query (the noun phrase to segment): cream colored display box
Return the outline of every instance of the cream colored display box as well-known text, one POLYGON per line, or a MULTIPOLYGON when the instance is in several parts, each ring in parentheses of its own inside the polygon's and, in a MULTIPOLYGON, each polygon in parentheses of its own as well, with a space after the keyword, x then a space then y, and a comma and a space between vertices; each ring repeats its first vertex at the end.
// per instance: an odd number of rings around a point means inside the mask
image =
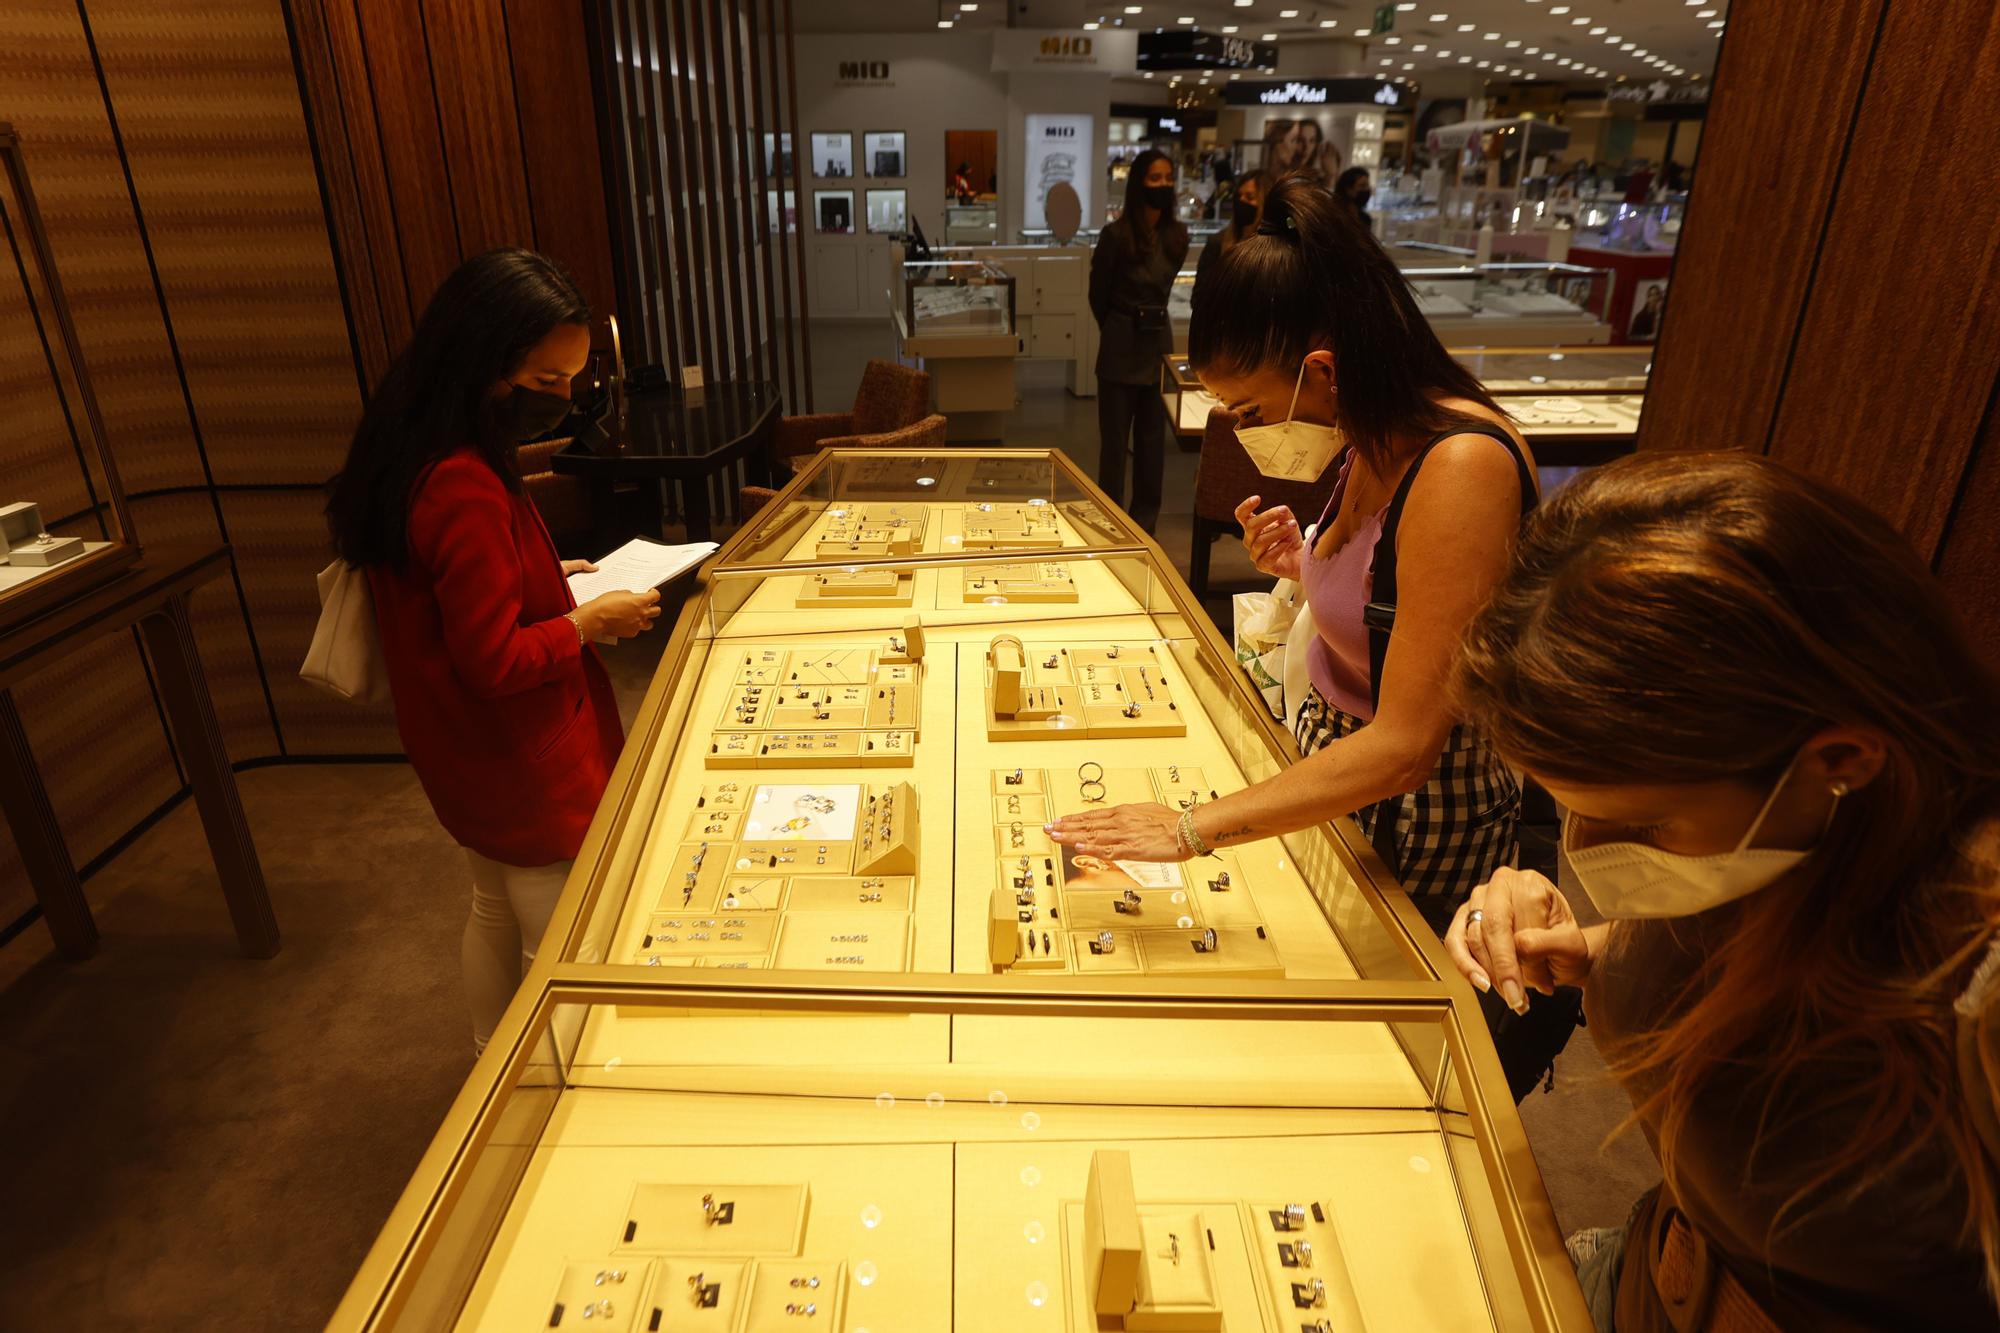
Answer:
POLYGON ((1493 1328, 1443 1138, 1425 1111, 1028 1103, 953 1077, 949 1094, 845 1097, 570 1088, 527 1141, 532 1156, 456 1326, 462 1330, 645 1328, 739 1332, 818 1327, 849 1333, 955 1330, 959 1333, 1096 1333, 1079 1264, 1079 1223, 1093 1152, 1127 1151, 1142 1214, 1199 1220, 1203 1234, 1177 1239, 1202 1248, 1229 1333, 1290 1333, 1323 1317, 1338 1330, 1476 1330, 1493 1328), (702 1197, 740 1209, 727 1226, 707 1223, 702 1197), (610 1299, 610 1321, 577 1319, 578 1301, 610 1299), (1293 1283, 1310 1292, 1314 1276, 1325 1282, 1324 1305, 1298 1306, 1293 1283), (1311 1267, 1288 1266, 1279 1248, 1309 1242, 1311 1267), (1301 1206, 1301 1230, 1277 1230, 1288 1204, 1301 1206), (626 1280, 593 1286, 596 1273, 619 1271, 626 1280), (567 1297, 566 1317, 551 1325, 552 1304, 567 1297), (815 1314, 784 1313, 809 1301, 815 1314))

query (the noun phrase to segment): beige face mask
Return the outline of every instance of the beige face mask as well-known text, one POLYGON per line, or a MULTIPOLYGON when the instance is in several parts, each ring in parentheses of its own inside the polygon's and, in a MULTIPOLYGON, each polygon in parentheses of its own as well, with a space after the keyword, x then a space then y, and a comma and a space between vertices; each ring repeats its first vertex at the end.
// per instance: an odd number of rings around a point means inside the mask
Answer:
MULTIPOLYGON (((1678 854, 1635 842, 1605 843, 1578 850, 1573 847, 1574 815, 1565 820, 1562 843, 1570 868, 1591 901, 1606 919, 1682 917, 1698 914, 1765 888, 1804 862, 1812 851, 1750 847, 1797 762, 1796 757, 1772 789, 1739 844, 1730 852, 1705 856, 1678 854)), ((1834 803, 1827 816, 1828 828, 1846 787, 1836 784, 1832 789, 1834 803)))
POLYGON ((1299 481, 1317 481, 1335 456, 1347 446, 1344 435, 1337 426, 1327 426, 1295 420, 1294 416, 1303 381, 1304 363, 1301 363, 1287 420, 1280 423, 1237 429, 1238 440, 1263 475, 1274 478, 1299 481))

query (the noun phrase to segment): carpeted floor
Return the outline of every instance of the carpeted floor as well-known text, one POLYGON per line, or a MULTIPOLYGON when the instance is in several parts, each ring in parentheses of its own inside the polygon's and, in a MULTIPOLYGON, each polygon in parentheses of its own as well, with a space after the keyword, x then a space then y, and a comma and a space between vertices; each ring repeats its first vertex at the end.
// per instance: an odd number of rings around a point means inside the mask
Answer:
MULTIPOLYGON (((238 779, 285 938, 277 958, 255 963, 237 956, 192 804, 183 804, 88 883, 103 939, 99 955, 80 965, 55 959, 38 925, 0 951, 0 1167, 10 1185, 0 1215, 0 1330, 316 1329, 332 1310, 471 1066, 470 1039, 458 983, 457 946, 470 895, 463 858, 436 824, 409 768, 398 765, 261 767, 238 779)), ((1582 1032, 1561 1061, 1554 1093, 1531 1095, 1522 1112, 1564 1228, 1615 1223, 1658 1172, 1642 1141, 1629 1135, 1604 1154, 1599 1147, 1627 1108, 1582 1032)), ((1025 394, 1017 443, 1063 446, 1094 467, 1094 405, 1056 392, 1025 394)), ((607 654, 628 719, 666 636, 659 634, 607 654)), ((824 358, 821 401, 837 402, 871 348, 864 340, 817 340, 852 359, 824 358)), ((1252 574, 1235 542, 1217 545, 1217 582, 1252 574)), ((1186 518, 1166 518, 1159 538, 1185 568, 1186 518)), ((1193 456, 1170 456, 1167 494, 1186 493, 1193 456)))

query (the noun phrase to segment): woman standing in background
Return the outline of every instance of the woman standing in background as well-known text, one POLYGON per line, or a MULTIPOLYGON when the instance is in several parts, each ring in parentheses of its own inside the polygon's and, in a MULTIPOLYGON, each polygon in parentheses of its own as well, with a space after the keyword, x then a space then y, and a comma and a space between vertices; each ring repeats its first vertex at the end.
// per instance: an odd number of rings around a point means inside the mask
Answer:
POLYGON ((588 562, 562 562, 523 487, 515 461, 516 445, 551 431, 569 412, 571 382, 589 358, 588 308, 569 276, 549 259, 525 250, 507 248, 468 259, 444 281, 366 407, 326 508, 334 543, 343 560, 367 570, 403 746, 444 829, 463 847, 471 867, 474 893, 461 956, 478 1049, 489 1039, 537 947, 623 744, 616 703, 593 641, 636 635, 659 615, 658 593, 611 592, 576 607, 565 578, 588 562))
POLYGON ((1101 328, 1097 361, 1100 436, 1099 483, 1115 503, 1124 504, 1128 447, 1132 457, 1132 495, 1127 510, 1142 528, 1153 529, 1159 516, 1168 420, 1158 389, 1163 358, 1172 352, 1172 331, 1167 309, 1171 288, 1189 250, 1189 234, 1175 216, 1175 171, 1172 159, 1156 149, 1135 158, 1127 178, 1125 204, 1118 218, 1102 230, 1093 254, 1089 288, 1090 307, 1101 328))
POLYGON ((1208 239, 1198 259, 1193 301, 1199 302, 1204 278, 1210 273, 1216 261, 1236 245, 1254 234, 1261 215, 1262 203, 1270 185, 1270 178, 1262 169, 1246 173, 1236 178, 1230 205, 1229 224, 1208 239))

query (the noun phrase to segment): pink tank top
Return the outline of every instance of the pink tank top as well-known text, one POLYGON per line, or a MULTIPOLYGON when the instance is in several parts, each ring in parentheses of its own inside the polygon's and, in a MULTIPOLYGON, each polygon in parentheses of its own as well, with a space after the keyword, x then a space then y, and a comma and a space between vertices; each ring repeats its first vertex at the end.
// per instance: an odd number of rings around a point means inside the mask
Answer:
MULTIPOLYGON (((1301 554, 1300 582, 1317 632, 1307 651, 1308 680, 1332 706, 1364 720, 1372 720, 1369 635, 1363 612, 1371 596, 1373 557, 1387 510, 1387 506, 1370 517, 1348 541, 1324 559, 1315 556, 1312 541, 1301 554)), ((1342 458, 1333 493, 1317 524, 1322 527, 1339 510, 1355 455, 1350 448, 1342 458)))

